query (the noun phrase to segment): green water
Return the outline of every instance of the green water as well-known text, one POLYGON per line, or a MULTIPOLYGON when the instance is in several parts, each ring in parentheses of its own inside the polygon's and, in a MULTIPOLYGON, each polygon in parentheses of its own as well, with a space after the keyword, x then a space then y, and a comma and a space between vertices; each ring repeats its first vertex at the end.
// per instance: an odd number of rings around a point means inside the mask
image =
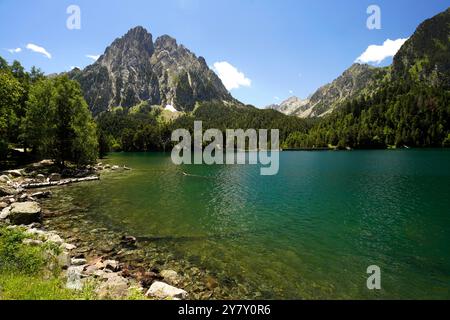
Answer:
POLYGON ((321 299, 450 298, 450 150, 404 150, 400 151, 311 152, 283 152, 280 157, 280 173, 275 176, 260 176, 258 166, 174 166, 168 154, 111 154, 107 162, 131 166, 133 171, 107 175, 99 183, 88 183, 63 189, 77 201, 88 204, 88 214, 105 225, 114 227, 136 236, 156 237, 167 250, 174 252, 180 257, 213 271, 219 275, 243 282, 256 297, 291 299, 321 299), (366 286, 366 268, 371 265, 378 265, 382 271, 382 291, 369 291, 366 286))

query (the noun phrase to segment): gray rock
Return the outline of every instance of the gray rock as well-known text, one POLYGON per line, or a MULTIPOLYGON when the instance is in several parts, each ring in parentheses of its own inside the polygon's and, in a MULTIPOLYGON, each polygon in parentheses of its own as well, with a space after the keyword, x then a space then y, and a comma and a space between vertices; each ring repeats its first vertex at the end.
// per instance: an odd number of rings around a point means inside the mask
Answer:
POLYGON ((179 275, 175 271, 171 270, 164 270, 160 272, 160 274, 164 279, 167 282, 172 285, 177 285, 180 281, 181 279, 179 275))
POLYGON ((75 245, 67 243, 63 243, 60 245, 60 249, 61 248, 65 250, 69 251, 73 250, 77 248, 75 245))
POLYGON ((128 294, 128 288, 129 284, 127 279, 121 276, 116 273, 111 273, 106 276, 106 281, 100 284, 97 290, 97 293, 100 299, 111 298, 116 299, 125 298, 128 294))
POLYGON ((87 264, 87 260, 83 258, 72 258, 71 261, 71 265, 76 266, 83 266, 87 264))
POLYGON ((47 242, 51 242, 56 244, 61 245, 64 243, 63 239, 57 234, 53 232, 50 232, 45 235, 47 239, 47 242))
POLYGON ((119 263, 117 261, 113 260, 107 260, 103 262, 105 263, 104 264, 105 268, 114 271, 118 271, 119 269, 119 263))
POLYGON ((10 213, 11 207, 5 207, 5 209, 4 207, 0 213, 0 220, 7 219, 10 213))
POLYGON ((11 180, 8 175, 0 175, 0 183, 6 183, 11 181, 11 180))
POLYGON ((4 202, 0 202, 0 208, 1 210, 7 207, 8 207, 8 203, 4 202))
POLYGON ((147 297, 151 297, 159 299, 186 299, 188 295, 186 291, 172 286, 162 282, 157 281, 152 284, 150 288, 147 292, 146 295, 147 297))
POLYGON ((4 196, 17 195, 18 193, 19 192, 15 189, 9 186, 5 185, 0 185, 0 196, 4 196))
POLYGON ((28 225, 32 223, 41 221, 41 209, 38 203, 34 202, 20 202, 11 204, 11 209, 8 217, 13 224, 19 225, 23 224, 28 225))
POLYGON ((63 252, 58 255, 57 258, 58 265, 64 269, 69 267, 71 264, 71 260, 70 256, 68 252, 63 251, 63 252))
POLYGON ((82 266, 72 266, 68 268, 67 273, 67 279, 66 286, 68 289, 75 290, 82 290, 83 288, 82 274, 84 267, 82 266))

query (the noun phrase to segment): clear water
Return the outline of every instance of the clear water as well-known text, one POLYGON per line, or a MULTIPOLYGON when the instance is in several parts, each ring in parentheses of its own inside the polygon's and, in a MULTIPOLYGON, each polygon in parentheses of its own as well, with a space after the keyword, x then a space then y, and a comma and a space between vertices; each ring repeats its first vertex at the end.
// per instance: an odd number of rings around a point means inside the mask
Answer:
POLYGON ((415 299, 419 298, 450 299, 450 150, 403 150, 399 151, 312 152, 281 152, 280 173, 275 176, 260 176, 258 166, 176 166, 171 163, 170 155, 159 153, 129 153, 111 154, 106 162, 132 167, 133 171, 107 175, 100 182, 75 185, 65 189, 75 200, 88 204, 89 214, 105 225, 113 226, 135 236, 154 237, 179 256, 215 271, 219 274, 251 284, 252 290, 260 292, 262 297, 289 299, 415 299), (382 291, 369 291, 366 286, 366 268, 371 265, 378 265, 382 271, 382 291))

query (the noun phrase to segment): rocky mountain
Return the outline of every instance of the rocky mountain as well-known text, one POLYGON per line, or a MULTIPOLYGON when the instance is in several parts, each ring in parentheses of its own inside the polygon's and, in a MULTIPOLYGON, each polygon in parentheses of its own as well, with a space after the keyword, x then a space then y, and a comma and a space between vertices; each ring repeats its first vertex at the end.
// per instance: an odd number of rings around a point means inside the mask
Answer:
POLYGON ((393 80, 405 79, 417 82, 424 82, 432 86, 450 89, 450 7, 447 10, 420 24, 416 31, 401 48, 394 58, 392 72, 393 70, 393 80))
POLYGON ((286 104, 274 105, 270 107, 286 114, 303 118, 316 117, 321 117, 332 112, 338 106, 347 99, 356 97, 362 93, 374 93, 380 85, 386 81, 411 81, 445 89, 450 89, 450 8, 445 11, 423 22, 394 57, 392 67, 386 68, 377 68, 363 64, 354 64, 339 77, 331 83, 319 88, 306 102, 295 97, 288 99, 286 104), (301 103, 295 110, 291 108, 297 103, 301 103))
POLYGON ((332 82, 320 88, 311 96, 305 100, 300 99, 296 97, 292 97, 285 101, 279 105, 270 106, 269 108, 274 109, 286 114, 297 116, 301 118, 321 117, 333 111, 339 103, 347 99, 356 95, 366 88, 374 84, 376 74, 385 73, 386 69, 372 67, 366 64, 361 64, 355 63, 340 76, 332 82))
POLYGON ((198 57, 174 39, 166 35, 160 37, 154 42, 151 34, 142 27, 137 27, 130 30, 122 37, 114 41, 97 61, 83 70, 75 69, 69 73, 70 77, 80 83, 86 100, 94 115, 110 110, 115 107, 129 108, 146 101, 150 105, 171 105, 179 111, 192 111, 197 101, 221 101, 236 102, 226 89, 219 78, 208 66, 204 58, 198 57))
POLYGON ((274 104, 267 107, 265 108, 267 109, 271 109, 276 110, 287 115, 289 115, 293 114, 296 110, 300 110, 302 107, 306 106, 309 102, 309 100, 303 100, 299 98, 294 96, 284 101, 280 104, 274 104))

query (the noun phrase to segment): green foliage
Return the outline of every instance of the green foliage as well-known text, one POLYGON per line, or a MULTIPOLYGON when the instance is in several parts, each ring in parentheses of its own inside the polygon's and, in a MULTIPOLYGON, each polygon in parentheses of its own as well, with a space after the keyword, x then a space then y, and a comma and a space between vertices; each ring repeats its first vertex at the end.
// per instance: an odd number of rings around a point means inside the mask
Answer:
POLYGON ((10 141, 11 135, 11 130, 17 126, 19 119, 16 111, 20 110, 20 106, 23 93, 23 89, 19 81, 14 76, 10 70, 0 70, 0 142, 3 146, 10 141))
POLYGON ((65 75, 51 79, 41 80, 31 87, 28 103, 28 108, 26 116, 26 137, 33 149, 41 156, 47 155, 55 159, 59 164, 63 165, 65 160, 72 161, 79 164, 87 164, 96 160, 98 144, 96 132, 96 126, 92 118, 87 105, 83 98, 78 84, 74 81, 69 80, 65 75))
POLYGON ((296 147, 313 148, 325 147, 330 145, 342 148, 348 147, 365 149, 370 148, 385 148, 389 146, 402 147, 406 145, 412 147, 442 146, 450 131, 450 92, 437 88, 421 85, 417 85, 406 82, 397 82, 382 87, 372 96, 362 97, 349 101, 340 106, 334 113, 326 117, 319 122, 305 135, 292 134, 287 141, 287 146, 292 148, 296 147))
POLYGON ((71 299, 92 300, 97 298, 95 293, 96 283, 87 282, 82 291, 72 291, 65 288, 65 280, 58 269, 49 272, 49 254, 56 255, 60 252, 59 247, 55 244, 45 244, 38 246, 29 246, 22 243, 23 239, 31 237, 18 228, 10 229, 0 226, 0 300, 67 300, 71 299))
POLYGON ((443 142, 443 146, 448 148, 449 146, 450 148, 450 132, 446 138, 445 138, 443 142))
POLYGON ((44 260, 43 249, 40 247, 36 247, 26 246, 22 244, 22 240, 25 239, 25 235, 22 231, 15 229, 9 229, 2 227, 0 230, 0 273, 17 273, 29 275, 36 275, 43 267, 45 262, 44 260))
POLYGON ((116 140, 116 146, 112 150, 133 151, 168 151, 174 145, 171 141, 171 132, 176 129, 183 128, 193 133, 194 121, 198 120, 203 122, 203 130, 214 128, 224 131, 228 129, 280 129, 280 141, 284 141, 292 131, 299 131, 305 133, 310 126, 308 122, 302 119, 286 116, 274 110, 262 110, 249 106, 231 106, 218 102, 205 102, 198 104, 192 113, 184 114, 174 120, 166 121, 160 121, 160 111, 156 109, 149 110, 145 109, 141 112, 128 113, 123 111, 110 112, 99 115, 97 122, 100 132, 107 137, 111 144, 116 140))

